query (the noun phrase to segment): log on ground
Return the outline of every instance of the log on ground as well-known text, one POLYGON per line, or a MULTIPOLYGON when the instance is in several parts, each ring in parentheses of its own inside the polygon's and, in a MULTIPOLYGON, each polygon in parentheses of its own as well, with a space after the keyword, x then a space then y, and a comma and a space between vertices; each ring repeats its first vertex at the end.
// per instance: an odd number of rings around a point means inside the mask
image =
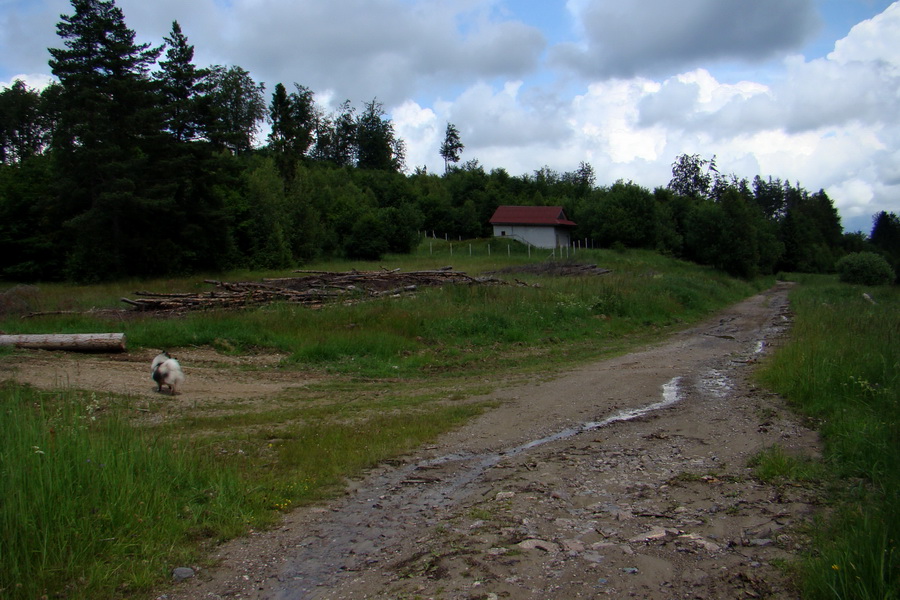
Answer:
POLYGON ((88 333, 84 334, 34 334, 0 335, 0 346, 11 346, 27 349, 62 350, 66 351, 102 353, 100 352, 124 352, 126 348, 126 339, 124 333, 88 333))

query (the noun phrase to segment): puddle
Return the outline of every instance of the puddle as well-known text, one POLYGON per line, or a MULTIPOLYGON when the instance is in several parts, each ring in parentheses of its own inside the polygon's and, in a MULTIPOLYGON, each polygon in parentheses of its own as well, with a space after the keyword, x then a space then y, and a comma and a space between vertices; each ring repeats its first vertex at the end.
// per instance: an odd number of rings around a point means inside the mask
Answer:
POLYGON ((701 394, 717 399, 725 399, 728 395, 731 389, 731 384, 729 379, 726 374, 719 370, 715 369, 708 369, 700 378, 698 382, 698 388, 701 394))
POLYGON ((502 460, 550 443, 570 438, 586 432, 593 431, 616 423, 630 421, 670 406, 681 400, 680 386, 681 376, 672 379, 662 386, 662 399, 652 404, 642 407, 620 411, 600 421, 593 421, 570 427, 549 435, 500 452, 484 455, 451 454, 419 463, 414 469, 426 469, 457 461, 472 461, 474 464, 458 473, 454 478, 442 480, 443 485, 430 496, 436 507, 460 499, 462 490, 469 484, 482 476, 485 471, 495 466, 502 460))

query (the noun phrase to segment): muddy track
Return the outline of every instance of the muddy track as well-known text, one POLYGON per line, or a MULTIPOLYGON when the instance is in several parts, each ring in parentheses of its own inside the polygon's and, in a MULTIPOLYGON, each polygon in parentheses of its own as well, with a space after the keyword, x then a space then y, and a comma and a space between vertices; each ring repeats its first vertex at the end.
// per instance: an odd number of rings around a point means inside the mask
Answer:
POLYGON ((789 325, 787 285, 778 285, 659 345, 562 374, 553 379, 499 390, 487 398, 500 401, 500 406, 416 454, 378 468, 351 484, 347 495, 326 505, 297 509, 277 528, 225 544, 216 552, 220 564, 159 593, 168 600, 223 598, 277 599, 400 598, 484 599, 637 597, 642 598, 795 598, 777 563, 793 556, 805 543, 799 527, 816 505, 815 491, 792 486, 765 485, 754 480, 746 461, 762 449, 778 443, 785 451, 814 456, 818 451, 816 435, 791 415, 780 398, 756 388, 748 379, 757 361, 778 343, 789 325))

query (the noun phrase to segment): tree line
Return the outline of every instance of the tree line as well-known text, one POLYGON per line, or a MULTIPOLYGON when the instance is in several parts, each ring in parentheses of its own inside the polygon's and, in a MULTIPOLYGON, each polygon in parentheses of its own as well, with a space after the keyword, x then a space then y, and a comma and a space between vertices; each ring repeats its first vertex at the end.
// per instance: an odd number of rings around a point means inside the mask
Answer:
POLYGON ((813 193, 779 179, 757 177, 752 181, 719 174, 714 160, 684 154, 675 161, 670 185, 652 191, 630 181, 599 187, 588 163, 562 174, 545 167, 531 174, 512 176, 502 169, 487 171, 474 159, 458 165, 464 148, 458 129, 449 122, 440 152, 446 167, 440 176, 419 168, 406 172, 404 144, 377 98, 357 108, 348 99, 333 113, 323 109, 306 86, 276 84, 268 101, 264 87, 239 66, 195 66, 193 48, 177 21, 159 46, 138 43, 114 0, 71 0, 72 11, 56 24, 61 46, 50 49, 50 68, 58 81, 39 92, 18 81, 0 93, 0 278, 19 281, 46 280, 95 281, 246 268, 286 268, 328 255, 367 259, 413 250, 423 229, 466 238, 490 236, 489 219, 498 205, 561 205, 578 226, 573 236, 596 246, 650 248, 747 277, 780 270, 826 272, 846 253, 874 249, 900 264, 900 223, 894 213, 876 215, 872 235, 844 234, 836 210, 824 191, 813 193), (254 143, 265 120, 271 127, 263 145, 254 143))

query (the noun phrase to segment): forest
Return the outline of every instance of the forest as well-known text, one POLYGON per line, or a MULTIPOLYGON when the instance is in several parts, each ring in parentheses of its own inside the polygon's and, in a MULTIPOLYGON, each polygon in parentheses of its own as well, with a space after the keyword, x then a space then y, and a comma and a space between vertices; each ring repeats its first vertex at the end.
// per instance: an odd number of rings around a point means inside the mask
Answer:
POLYGON ((51 48, 49 65, 57 81, 39 92, 18 81, 0 92, 0 280, 20 282, 62 280, 84 282, 229 270, 290 268, 325 256, 376 260, 387 253, 409 253, 427 232, 452 239, 490 237, 489 219, 498 205, 559 205, 577 225, 572 238, 589 247, 650 249, 748 278, 781 271, 829 273, 841 257, 857 252, 878 253, 900 273, 900 218, 894 213, 873 214, 872 232, 844 232, 837 209, 824 191, 811 192, 778 176, 758 175, 751 180, 721 173, 715 159, 685 154, 674 159, 670 184, 652 190, 627 180, 601 186, 591 165, 585 162, 565 173, 545 167, 529 174, 511 175, 500 167, 487 171, 476 159, 461 162, 464 144, 455 125, 448 123, 440 152, 447 168, 440 174, 405 165, 404 146, 382 104, 376 98, 356 106, 348 99, 333 113, 317 105, 314 92, 301 84, 276 84, 270 96, 241 66, 195 66, 194 49, 177 21, 158 46, 139 43, 113 0, 71 0, 72 12, 57 23, 59 47, 51 48), (266 138, 257 142, 263 123, 269 124, 266 138))

